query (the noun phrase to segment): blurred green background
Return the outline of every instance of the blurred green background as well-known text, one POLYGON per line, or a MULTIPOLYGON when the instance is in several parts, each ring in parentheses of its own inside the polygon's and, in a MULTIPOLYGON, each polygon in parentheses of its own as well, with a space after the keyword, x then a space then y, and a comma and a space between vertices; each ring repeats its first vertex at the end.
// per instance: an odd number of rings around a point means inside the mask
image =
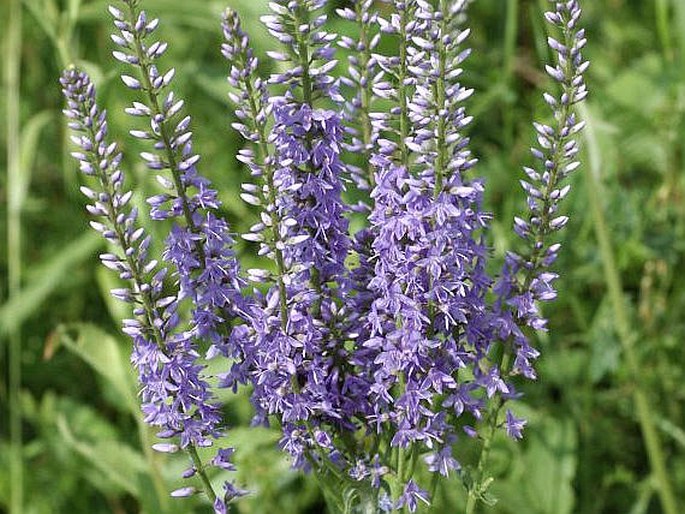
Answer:
MULTIPOLYGON (((571 216, 560 261, 559 299, 548 309, 551 331, 540 339, 539 381, 522 386, 526 394, 516 407, 530 419, 525 438, 520 444, 497 438, 492 459, 496 505, 481 510, 490 513, 544 514, 661 513, 658 489, 666 480, 685 513, 685 197, 685 3, 681 0, 584 0, 590 98, 582 113, 589 123, 583 138, 583 167, 572 179, 573 191, 564 208, 571 216)), ((130 121, 122 112, 130 97, 117 77, 122 68, 111 59, 110 22, 104 0, 1 0, 3 70, 0 142, 0 512, 100 514, 210 512, 203 499, 170 500, 167 491, 182 485, 179 475, 186 462, 151 454, 153 437, 139 420, 135 382, 128 364, 129 341, 119 333, 119 319, 127 313, 107 293, 114 279, 98 266, 99 239, 88 231, 75 164, 69 158, 58 78, 61 68, 72 61, 85 66, 98 84, 100 102, 109 109, 111 131, 127 154, 126 168, 140 200, 154 187, 135 157, 139 149, 127 134, 130 121), (21 486, 23 511, 10 509, 11 491, 21 486), (23 484, 13 480, 21 463, 23 484)), ((547 116, 539 92, 550 83, 540 69, 548 59, 542 15, 546 0, 477 0, 471 9, 473 55, 468 61, 465 81, 477 91, 468 108, 477 119, 472 128, 472 147, 480 162, 477 173, 487 179, 489 209, 494 213, 491 245, 499 257, 511 242, 511 217, 523 205, 520 165, 530 162, 531 118, 547 116)), ((195 144, 204 157, 202 170, 219 186, 226 213, 236 231, 245 230, 255 217, 236 196, 245 172, 232 157, 242 143, 228 126, 231 118, 225 95, 226 64, 220 56, 219 15, 227 3, 241 14, 260 56, 275 45, 257 20, 267 8, 265 0, 141 0, 146 9, 162 19, 161 36, 172 44, 165 62, 178 68, 176 86, 194 117, 195 144)), ((231 443, 237 446, 238 481, 253 492, 235 510, 241 513, 324 513, 323 503, 313 479, 293 472, 275 448, 278 433, 248 428, 250 409, 245 396, 225 396, 231 443)), ((439 492, 434 513, 460 512, 465 492, 457 476, 439 492)), ((462 461, 473 459, 475 447, 464 442, 462 461)), ((332 30, 349 34, 350 27, 335 19, 332 30)))

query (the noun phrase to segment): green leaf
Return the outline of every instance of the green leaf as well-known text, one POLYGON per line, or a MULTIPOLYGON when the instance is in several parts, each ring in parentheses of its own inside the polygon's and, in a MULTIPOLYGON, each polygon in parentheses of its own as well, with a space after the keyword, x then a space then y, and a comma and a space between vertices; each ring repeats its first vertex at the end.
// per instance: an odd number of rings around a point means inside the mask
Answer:
POLYGON ((53 113, 50 111, 41 111, 31 117, 22 130, 21 139, 21 144, 20 167, 22 171, 21 176, 17 182, 17 189, 11 194, 17 197, 12 200, 17 205, 23 205, 29 186, 32 174, 35 159, 39 152, 39 142, 40 136, 43 130, 53 118, 53 113))
POLYGON ((67 245, 33 273, 31 281, 11 300, 0 306, 0 334, 16 330, 30 316, 39 310, 44 302, 62 283, 63 277, 86 260, 90 259, 95 250, 101 245, 101 237, 97 234, 88 232, 67 245))
POLYGON ((97 486, 105 491, 120 488, 124 490, 135 497, 139 497, 137 475, 147 472, 145 460, 141 454, 127 445, 115 440, 99 440, 93 443, 77 439, 71 429, 65 415, 60 415, 57 420, 57 427, 65 443, 85 459, 98 471, 104 476, 105 480, 101 481, 89 474, 85 475, 97 486))
POLYGON ((57 26, 58 10, 53 0, 23 0, 24 4, 34 17, 35 21, 39 24, 46 34, 55 44, 57 40, 57 35, 56 28, 57 26))
POLYGON ((591 346, 591 355, 588 372, 592 383, 597 383, 603 379, 605 375, 615 372, 619 368, 620 362, 621 347, 616 335, 614 324, 615 322, 611 314, 612 310, 608 297, 603 300, 598 309, 587 335, 588 341, 591 346))
POLYGON ((107 380, 120 398, 122 403, 131 414, 138 416, 139 408, 136 392, 136 383, 128 356, 123 352, 121 343, 115 338, 98 327, 88 324, 77 324, 65 327, 61 327, 60 331, 62 336, 60 340, 69 350, 81 358, 102 377, 107 380), (71 337, 70 332, 76 332, 76 338, 71 337))
POLYGON ((513 462, 511 472, 506 479, 496 481, 492 487, 493 492, 500 500, 499 504, 504 512, 534 514, 572 514, 575 502, 573 483, 576 471, 576 463, 577 438, 574 425, 570 419, 558 420, 551 418, 545 418, 529 428, 525 442, 527 446, 513 462))
POLYGON ((656 417, 656 423, 658 428, 665 434, 670 437, 676 442, 685 450, 685 430, 671 422, 670 420, 657 414, 656 417))

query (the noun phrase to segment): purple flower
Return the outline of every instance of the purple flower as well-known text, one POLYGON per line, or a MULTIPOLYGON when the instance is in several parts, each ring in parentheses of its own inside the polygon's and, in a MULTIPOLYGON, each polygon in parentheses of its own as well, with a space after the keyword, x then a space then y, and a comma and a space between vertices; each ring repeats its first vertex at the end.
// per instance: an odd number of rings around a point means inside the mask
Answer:
POLYGON ((450 446, 446 446, 441 449, 433 453, 427 455, 424 459, 428 465, 429 471, 440 473, 443 477, 448 477, 451 470, 459 470, 461 467, 459 463, 452 457, 452 450, 450 446))
POLYGON ((527 422, 526 419, 516 418, 510 410, 507 410, 505 423, 506 431, 507 435, 513 439, 521 439, 523 436, 522 432, 527 422))
POLYGON ((398 508, 407 507, 411 513, 416 512, 418 505, 418 501, 420 501, 427 505, 430 505, 429 497, 427 492, 419 488, 413 480, 409 480, 402 494, 399 499, 397 506, 398 508))

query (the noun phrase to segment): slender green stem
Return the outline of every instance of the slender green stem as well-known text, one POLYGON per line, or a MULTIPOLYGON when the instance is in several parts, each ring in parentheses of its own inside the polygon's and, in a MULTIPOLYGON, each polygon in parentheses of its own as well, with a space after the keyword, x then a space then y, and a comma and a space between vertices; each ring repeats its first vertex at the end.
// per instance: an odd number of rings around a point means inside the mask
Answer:
POLYGON ((140 416, 136 416, 136 422, 138 430, 138 435, 141 446, 150 470, 153 485, 158 501, 159 505, 163 512, 168 512, 169 504, 168 492, 162 477, 160 465, 155 453, 152 449, 152 444, 150 433, 147 425, 140 416))
POLYGON ((214 503, 216 499, 216 495, 214 491, 211 483, 206 473, 204 465, 197 452, 195 446, 191 444, 186 449, 192 460, 195 468, 202 482, 204 491, 212 503, 214 503))
POLYGON ((437 472, 433 472, 432 474, 430 486, 429 491, 429 497, 432 503, 435 504, 435 500, 439 484, 440 484, 440 479, 441 475, 437 472))
MULTIPOLYGON (((406 459, 405 450, 403 447, 399 447, 397 457, 397 464, 396 464, 398 480, 398 495, 401 494, 401 490, 402 486, 406 483, 405 468, 405 463, 406 459)), ((405 512, 404 506, 400 512, 405 512)), ((404 390, 404 387, 401 388, 404 390)))
POLYGON ((448 34, 449 10, 446 0, 440 0, 440 11, 444 13, 440 26, 440 36, 437 43, 437 52, 439 60, 439 73, 434 85, 434 94, 436 102, 437 115, 436 148, 437 153, 436 157, 434 173, 435 177, 434 192, 434 198, 437 198, 442 191, 445 172, 449 161, 448 148, 446 141, 447 121, 446 117, 439 114, 445 108, 447 54, 444 43, 444 37, 448 34))
MULTIPOLYGON (((516 53, 516 40, 518 32, 518 22, 519 0, 507 0, 503 53, 504 55, 501 79, 503 87, 505 90, 511 87, 516 53)), ((504 143, 507 148, 511 147, 514 133, 514 113, 513 104, 507 102, 503 111, 503 121, 504 143)))
MULTIPOLYGON (((441 11, 444 15, 440 23, 440 29, 436 51, 439 61, 438 65, 439 71, 433 86, 433 93, 435 100, 436 132, 435 148, 436 156, 434 167, 434 185, 433 196, 436 201, 443 190, 443 184, 449 160, 449 147, 446 143, 447 123, 446 116, 440 114, 445 107, 447 54, 444 42, 444 37, 448 32, 450 17, 446 0, 440 0, 439 6, 441 11)), ((428 302, 428 312, 429 322, 427 337, 434 337, 434 321, 436 313, 435 303, 431 298, 428 302)), ((433 277, 429 276, 429 290, 433 290, 433 277)), ((435 225, 432 220, 431 225, 435 225)))
MULTIPOLYGON (((481 480, 484 471, 486 467, 496 426, 496 425, 490 425, 490 431, 484 439, 480 457, 477 469, 477 480, 481 480)), ((482 492, 480 489, 480 483, 477 483, 478 487, 473 487, 469 490, 466 505, 465 514, 475 514, 479 497, 482 492)), ((499 411, 499 407, 494 413, 496 415, 499 411)))
MULTIPOLYGON (((639 360, 634 346, 635 330, 628 314, 628 307, 625 302, 623 287, 602 205, 603 187, 600 177, 601 164, 601 155, 592 124, 588 123, 586 134, 590 164, 590 172, 585 174, 587 190, 595 231, 601 254, 607 288, 613 311, 614 324, 621 343, 625 360, 634 385, 633 398, 639 423, 651 468, 657 483, 658 492, 662 508, 665 514, 676 514, 680 512, 673 490, 666 465, 666 460, 659 435, 656 429, 652 412, 654 405, 650 403, 646 393, 639 360)), ((583 118, 589 119, 587 108, 581 107, 583 118)))
MULTIPOLYGON (((488 430, 483 439, 483 445, 481 449, 474 482, 468 490, 467 503, 465 514, 474 514, 479 499, 484 490, 483 484, 485 471, 488 463, 492 444, 498 424, 498 420, 501 410, 505 403, 504 399, 500 395, 497 399, 495 406, 491 409, 487 426, 488 430)), ((509 352, 505 351, 502 356, 500 368, 507 371, 511 362, 511 356, 509 352)))
MULTIPOLYGON (((409 22, 407 11, 411 2, 407 2, 400 16, 399 53, 400 60, 398 73, 397 100, 399 104, 399 139, 398 143, 400 164, 408 169, 409 165, 409 150, 405 142, 409 134, 408 105, 408 97, 410 93, 407 88, 406 81, 408 74, 408 53, 407 26, 409 22)), ((405 448, 399 446, 395 450, 393 458, 397 479, 391 482, 391 497, 396 501, 402 493, 402 487, 405 482, 405 467, 406 453, 405 448)), ((399 373, 397 388, 397 398, 404 394, 406 386, 406 378, 403 371, 399 373)), ((400 327, 402 322, 399 317, 395 323, 400 327)), ((402 512, 406 511, 403 507, 402 512)))
POLYGON ((673 51, 670 27, 670 23, 671 15, 669 7, 669 0, 655 0, 655 7, 656 27, 663 53, 666 61, 671 62, 673 59, 673 51))
POLYGON ((685 2, 673 1, 672 6, 672 22, 677 30, 674 30, 676 52, 674 52, 678 58, 679 75, 682 80, 685 75, 685 2))
MULTIPOLYGON (((313 109, 314 94, 313 81, 310 70, 311 64, 310 60, 308 34, 302 34, 298 29, 296 37, 299 59, 299 63, 302 69, 302 88, 303 102, 308 105, 313 109)), ((319 269, 315 267, 311 267, 310 272, 310 281, 311 285, 317 294, 317 299, 312 307, 312 314, 316 317, 320 314, 322 287, 319 269)), ((297 15, 295 19, 296 27, 309 25, 310 22, 308 9, 306 5, 302 5, 297 11, 297 15)), ((308 154, 311 154, 312 146, 311 132, 307 132, 305 140, 305 144, 308 154)), ((308 159, 308 170, 311 175, 316 173, 312 159, 308 159)))
MULTIPOLYGON (((269 150, 269 143, 266 134, 267 127, 265 118, 260 116, 259 93, 255 88, 252 75, 242 77, 242 85, 247 95, 250 112, 249 118, 252 122, 259 140, 254 144, 257 154, 257 163, 261 165, 265 184, 268 190, 268 204, 273 207, 268 213, 271 223, 270 235, 271 239, 270 243, 274 252, 277 269, 277 283, 279 294, 279 307, 281 328, 285 334, 288 324, 287 301, 286 303, 287 294, 284 277, 286 271, 283 253, 278 244, 281 240, 279 231, 280 221, 278 213, 275 208, 276 202, 276 187, 274 181, 274 165, 269 150)), ((248 67, 247 57, 244 53, 240 53, 236 56, 244 70, 248 67)))
POLYGON ((358 20, 359 42, 364 49, 359 53, 359 67, 361 76, 360 95, 360 104, 359 114, 361 118, 360 123, 362 130, 362 142, 364 146, 363 155, 363 160, 370 186, 373 188, 375 183, 374 172, 374 168, 371 163, 372 149, 372 137, 373 129, 370 116, 369 117, 371 102, 373 95, 373 78, 369 72, 368 66, 371 58, 371 53, 369 33, 367 23, 362 22, 363 5, 363 1, 357 1, 355 5, 358 20))
MULTIPOLYGON (((297 46, 297 50, 299 58, 299 63, 302 68, 302 96, 304 104, 312 106, 313 97, 312 78, 310 72, 310 61, 308 41, 309 34, 297 30, 296 34, 297 46)), ((296 27, 309 26, 309 7, 303 2, 297 10, 295 19, 296 27)))
MULTIPOLYGON (((7 150, 8 216, 7 238, 9 297, 10 301, 19 295, 21 286, 21 199, 23 195, 19 193, 22 180, 20 137, 20 85, 22 21, 22 9, 20 0, 11 0, 9 6, 8 40, 6 58, 6 81, 7 101, 6 110, 7 132, 6 146, 7 150)), ((20 327, 16 327, 9 333, 9 388, 10 432, 10 511, 14 514, 23 513, 23 458, 21 396, 21 334, 20 327)))
POLYGON ((400 160, 402 165, 408 168, 409 162, 409 153, 406 142, 409 133, 408 112, 408 91, 405 83, 408 75, 407 48, 408 48, 407 33, 407 26, 409 22, 407 15, 407 10, 412 2, 407 2, 402 12, 400 22, 400 39, 399 56, 400 58, 398 80, 398 98, 400 110, 399 117, 399 138, 400 160))

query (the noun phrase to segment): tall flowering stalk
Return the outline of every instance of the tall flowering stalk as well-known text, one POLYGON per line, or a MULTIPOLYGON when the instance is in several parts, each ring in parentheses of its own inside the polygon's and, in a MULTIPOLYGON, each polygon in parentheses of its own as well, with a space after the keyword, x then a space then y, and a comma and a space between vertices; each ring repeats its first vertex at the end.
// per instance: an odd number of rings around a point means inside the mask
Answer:
POLYGON ((350 164, 348 166, 352 179, 360 189, 366 190, 374 184, 374 170, 370 160, 379 137, 379 128, 374 122, 371 113, 375 111, 376 103, 379 99, 373 88, 383 80, 384 72, 380 69, 375 51, 381 39, 381 34, 378 24, 378 14, 375 10, 373 0, 359 0, 354 2, 354 8, 337 9, 337 14, 342 18, 355 23, 358 33, 358 40, 346 36, 340 37, 339 46, 349 51, 347 74, 341 78, 342 83, 352 89, 352 94, 346 105, 345 118, 350 141, 345 146, 350 153, 360 155, 362 167, 350 164))
MULTIPOLYGON (((526 168, 527 212, 514 219, 514 230, 522 240, 521 250, 508 252, 500 277, 487 275, 489 214, 483 208, 484 181, 472 176, 477 162, 469 150, 467 101, 474 92, 462 83, 463 65, 468 55, 467 0, 390 0, 388 14, 381 17, 370 0, 358 0, 337 14, 358 27, 358 40, 326 32, 326 0, 276 0, 262 20, 280 46, 267 54, 289 68, 265 80, 259 76, 259 62, 235 11, 224 11, 222 55, 227 59, 234 127, 246 141, 236 158, 250 169, 251 181, 242 185, 241 199, 258 210, 259 220, 242 238, 255 244, 264 266, 243 271, 234 254, 229 226, 219 215, 217 193, 197 169, 200 158, 193 150, 190 116, 182 116, 183 104, 169 89, 175 70, 162 71, 158 60, 168 46, 152 38, 158 24, 139 8, 139 0, 122 0, 123 8, 113 7, 115 58, 130 65, 134 73, 121 76, 125 85, 139 95, 127 112, 148 124, 130 134, 152 144, 141 156, 165 191, 148 199, 151 218, 172 221, 162 258, 169 264, 169 276, 147 257, 150 241, 136 225, 136 211, 126 209, 132 193, 122 193, 123 175, 115 145, 107 146, 105 117, 95 105, 93 85, 84 73, 68 69, 62 79, 81 170, 99 179, 99 190, 83 189, 93 203, 87 210, 107 221, 92 225, 120 250, 101 259, 133 285, 112 294, 133 304, 136 319, 125 321, 124 329, 134 340, 133 361, 139 371, 145 419, 176 442, 156 446, 162 451, 188 450, 194 462, 186 476, 197 474, 218 514, 243 492, 228 481, 219 497, 213 490, 205 468, 212 466, 230 470, 232 449, 220 449, 208 463, 201 462, 196 448, 210 445, 221 435, 222 419, 202 363, 202 354, 227 361, 217 386, 231 388, 250 386, 255 424, 277 425, 283 433, 279 443, 296 467, 315 472, 332 509, 348 513, 355 505, 366 512, 415 511, 421 503, 429 504, 440 481, 456 472, 467 486, 469 514, 488 488, 487 463, 491 438, 500 427, 512 438, 521 438, 525 421, 502 408, 516 393, 511 377, 535 378, 534 360, 539 356, 528 335, 547 326, 537 304, 554 298, 552 265, 561 247, 549 238, 568 222, 557 210, 568 189, 561 182, 578 167, 576 135, 582 127, 573 107, 587 96, 581 52, 585 42, 578 1, 553 2, 546 19, 562 36, 548 39, 557 61, 546 70, 561 87, 561 95, 544 94, 555 120, 551 125, 536 123, 538 168, 526 168), (463 436, 480 438, 484 443, 475 474, 468 475, 452 451, 463 436), (371 192, 361 208, 345 204, 346 182, 371 192), (368 226, 352 235, 347 217, 353 210, 368 211, 368 226), (336 43, 348 53, 347 75, 334 77, 336 43), (378 54, 383 37, 396 44, 397 54, 378 54), (433 474, 427 485, 418 478, 421 466, 433 474), (189 303, 190 319, 182 319, 180 304, 189 303)), ((195 489, 183 488, 173 495, 189 495, 195 489)))
MULTIPOLYGON (((183 476, 199 475, 205 492, 218 508, 225 501, 217 497, 197 453, 197 447, 211 444, 210 438, 216 437, 221 419, 218 408, 196 362, 197 354, 187 343, 187 336, 175 334, 178 323, 178 296, 164 295, 164 284, 167 268, 159 267, 157 261, 149 258, 150 237, 137 224, 138 210, 128 207, 133 193, 124 189, 124 174, 120 168, 122 156, 115 143, 108 143, 106 112, 99 109, 95 100, 95 89, 87 74, 70 68, 62 75, 61 82, 68 106, 64 112, 69 121, 69 126, 75 134, 72 138, 81 151, 73 153, 85 175, 94 177, 96 189, 84 186, 80 189, 91 202, 87 208, 91 215, 103 221, 91 221, 92 227, 118 250, 114 253, 105 253, 100 256, 102 264, 118 273, 120 278, 130 283, 130 287, 112 289, 112 296, 132 305, 135 318, 124 320, 123 331, 133 339, 132 363, 140 376, 142 409, 147 423, 162 428, 158 436, 164 439, 177 438, 178 442, 155 444, 154 449, 161 452, 176 452, 181 447, 189 453, 194 464, 183 476)), ((230 460, 232 449, 220 450, 211 464, 226 469, 233 469, 230 460)), ((183 496, 194 493, 195 488, 190 486, 173 491, 172 496, 183 496)), ((234 490, 227 482, 227 494, 234 490)))
MULTIPOLYGON (((544 100, 551 110, 554 118, 554 124, 534 123, 538 145, 530 150, 539 164, 537 168, 524 167, 528 180, 522 180, 521 184, 527 195, 528 213, 514 218, 514 232, 526 243, 523 251, 507 253, 501 276, 494 288, 498 298, 495 308, 498 314, 498 335, 505 343, 499 364, 500 372, 506 376, 518 374, 534 380, 536 374, 532 363, 539 355, 524 330, 546 330, 546 321, 539 312, 538 303, 553 300, 557 295, 552 283, 558 275, 549 269, 556 259, 561 245, 550 240, 550 236, 564 227, 569 217, 558 214, 559 205, 571 188, 562 182, 581 165, 578 159, 579 147, 575 136, 583 127, 585 123, 577 119, 574 106, 585 99, 588 93, 583 76, 590 63, 583 60, 581 52, 586 43, 585 32, 579 25, 581 10, 578 0, 563 2, 553 2, 554 10, 545 14, 546 21, 561 35, 560 41, 551 36, 547 40, 556 57, 554 64, 546 65, 546 71, 560 87, 560 94, 544 93, 544 100)), ((500 413, 507 397, 501 397, 493 405, 487 418, 483 445, 475 479, 468 496, 467 514, 474 512, 476 503, 487 487, 488 480, 485 475, 491 440, 500 420, 500 413)), ((503 423, 510 437, 521 438, 525 420, 517 418, 508 410, 503 423)), ((513 386, 504 384, 505 389, 513 391, 513 386)))

